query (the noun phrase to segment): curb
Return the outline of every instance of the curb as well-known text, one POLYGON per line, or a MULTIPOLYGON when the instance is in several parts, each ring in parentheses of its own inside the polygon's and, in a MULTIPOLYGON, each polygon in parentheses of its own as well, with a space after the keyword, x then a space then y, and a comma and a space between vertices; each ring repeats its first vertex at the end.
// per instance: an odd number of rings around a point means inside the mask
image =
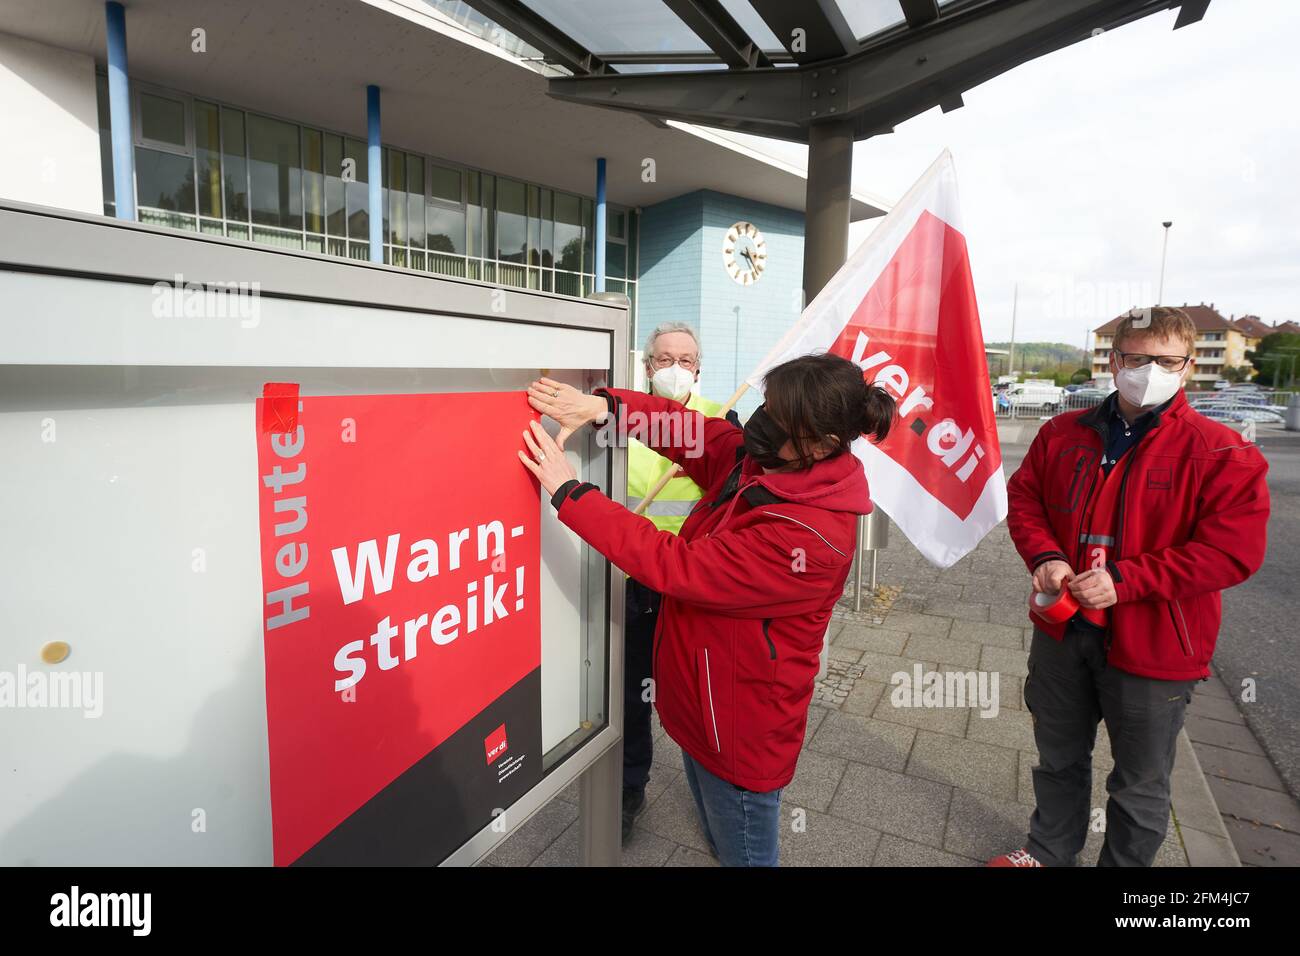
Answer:
POLYGON ((1171 778, 1172 813, 1190 867, 1241 867, 1242 863, 1227 831, 1217 804, 1212 794, 1185 728, 1178 736, 1175 766, 1171 778))

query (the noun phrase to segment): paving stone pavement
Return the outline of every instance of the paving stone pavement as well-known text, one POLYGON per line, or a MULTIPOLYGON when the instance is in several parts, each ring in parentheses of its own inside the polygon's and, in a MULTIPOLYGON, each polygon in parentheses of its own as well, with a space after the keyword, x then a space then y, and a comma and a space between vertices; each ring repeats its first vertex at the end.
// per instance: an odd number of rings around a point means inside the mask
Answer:
POLYGON ((1201 685, 1188 712, 1187 732, 1226 829, 1244 866, 1300 866, 1300 806, 1252 733, 1228 686, 1216 675, 1201 685))
MULTIPOLYGON (((1031 630, 1025 614, 1029 580, 1002 524, 969 555, 944 572, 931 567, 899 533, 880 555, 878 583, 891 586, 892 605, 853 612, 851 589, 834 614, 828 673, 810 707, 805 742, 795 777, 782 796, 781 864, 787 866, 978 866, 994 855, 1023 846, 1033 802, 1031 771, 1037 759, 1022 693, 1031 630), (988 692, 997 677, 997 708, 982 716, 980 707, 894 707, 890 677, 918 666, 951 674, 985 670, 988 692)), ((655 761, 645 808, 623 850, 624 866, 717 866, 707 851, 683 772, 680 752, 655 720, 655 761)), ((1174 814, 1156 866, 1240 865, 1191 744, 1182 735, 1174 773, 1174 814)), ((578 859, 577 789, 571 786, 520 828, 484 861, 487 865, 574 865, 578 859)), ((1112 764, 1104 728, 1094 756, 1093 808, 1105 808, 1105 778, 1112 764)), ((1095 863, 1104 834, 1091 832, 1079 865, 1095 863)))

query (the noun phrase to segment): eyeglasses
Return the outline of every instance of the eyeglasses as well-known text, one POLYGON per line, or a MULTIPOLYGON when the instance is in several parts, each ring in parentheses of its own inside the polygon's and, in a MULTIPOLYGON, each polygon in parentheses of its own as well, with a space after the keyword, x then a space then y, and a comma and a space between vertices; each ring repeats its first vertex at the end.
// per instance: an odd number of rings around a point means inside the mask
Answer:
POLYGON ((698 360, 694 358, 683 358, 675 360, 668 356, 660 356, 652 359, 651 364, 655 369, 663 369, 671 366, 677 364, 687 371, 695 371, 698 366, 698 360))
POLYGON ((1191 356, 1163 355, 1153 355, 1138 353, 1126 353, 1116 349, 1114 353, 1119 356, 1122 366, 1127 369, 1138 369, 1154 362, 1162 369, 1172 372, 1179 372, 1183 370, 1191 359, 1191 356))

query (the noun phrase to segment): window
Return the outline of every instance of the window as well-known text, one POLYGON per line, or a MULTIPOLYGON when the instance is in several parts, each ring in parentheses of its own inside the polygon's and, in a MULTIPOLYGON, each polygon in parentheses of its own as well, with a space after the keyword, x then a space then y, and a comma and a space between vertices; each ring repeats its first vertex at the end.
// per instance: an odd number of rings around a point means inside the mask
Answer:
POLYGON ((465 207, 467 236, 466 255, 477 258, 483 256, 482 215, 480 181, 481 177, 477 171, 472 170, 467 173, 465 207))
MULTIPOLYGON (((324 148, 322 133, 317 130, 304 128, 302 132, 303 156, 303 196, 306 233, 323 234, 325 230, 326 203, 325 199, 324 148)), ((325 251, 312 242, 311 247, 316 251, 325 251)))
POLYGON ((607 226, 605 264, 607 281, 606 285, 607 291, 623 291, 623 289, 612 286, 608 280, 627 278, 628 271, 627 215, 624 211, 611 209, 607 206, 606 220, 607 226))
POLYGON ((407 154, 407 212, 409 228, 409 241, 412 248, 424 249, 426 242, 426 226, 425 213, 426 197, 424 168, 425 164, 423 157, 407 154))
POLYGON ((582 246, 583 238, 581 202, 578 197, 563 193, 555 192, 555 214, 554 239, 556 254, 556 267, 567 271, 580 272, 582 268, 582 246))
POLYGON ((459 205, 463 202, 462 187, 462 175, 460 170, 434 165, 430 165, 430 198, 459 205))
POLYGON ((460 170, 429 163, 428 168, 429 190, 423 207, 425 240, 428 251, 426 268, 430 271, 446 275, 467 276, 469 263, 462 257, 467 251, 466 234, 468 226, 465 191, 467 178, 460 170))
POLYGON ((466 214, 463 207, 449 207, 439 203, 430 203, 426 208, 427 246, 429 250, 460 255, 466 252, 465 234, 466 224, 466 214))
MULTIPOLYGON (((248 142, 249 174, 252 220, 255 224, 300 233, 303 227, 301 191, 301 171, 299 129, 296 125, 255 114, 248 114, 248 142)), ((273 234, 263 233, 258 238, 271 239, 273 234)))
MULTIPOLYGON (((528 248, 528 260, 530 267, 530 277, 536 275, 536 267, 540 266, 540 251, 541 233, 540 210, 540 188, 530 184, 527 188, 528 248)), ((537 287, 530 280, 530 286, 537 287)))
MULTIPOLYGON (((406 246, 408 239, 407 222, 406 153, 395 149, 385 149, 383 152, 385 160, 385 180, 387 188, 385 211, 386 217, 385 230, 386 242, 395 246, 406 246)), ((401 265, 400 256, 395 256, 388 261, 401 265)))
MULTIPOLYGON (((344 166, 350 177, 345 180, 347 234, 354 243, 358 241, 368 243, 369 231, 367 162, 367 145, 349 137, 345 142, 344 166)), ((350 245, 349 256, 363 258, 369 256, 357 256, 350 245)))
POLYGON ((326 228, 329 235, 336 237, 346 237, 347 231, 345 193, 345 184, 343 179, 344 163, 344 138, 336 134, 325 133, 323 137, 323 162, 325 186, 325 208, 326 228))
POLYGON ((197 228, 196 213, 196 182, 190 109, 189 101, 184 97, 137 87, 135 93, 134 134, 136 174, 136 194, 140 220, 148 223, 192 230, 197 228))
POLYGON ((545 269, 553 268, 555 264, 554 256, 555 242, 554 197, 553 191, 549 189, 541 189, 541 213, 540 264, 545 269))
MULTIPOLYGON (((221 107, 223 178, 225 191, 226 219, 246 223, 249 219, 248 184, 248 172, 244 116, 244 112, 221 107)), ((232 232, 228 225, 226 234, 242 238, 248 238, 246 229, 241 232, 232 232)))
POLYGON ((188 156, 192 154, 191 124, 189 114, 189 104, 186 98, 143 89, 137 89, 136 104, 135 140, 137 146, 188 156))
MULTIPOLYGON (((339 134, 165 90, 132 85, 138 217, 143 222, 365 260, 369 257, 369 176, 382 176, 384 260, 403 267, 572 295, 588 294, 594 286, 594 200, 482 171, 445 164, 393 147, 383 147, 381 169, 369 169, 367 144, 339 134)), ((635 296, 637 212, 609 206, 606 256, 608 288, 635 296)), ((96 84, 105 214, 114 211, 114 191, 107 77, 97 73, 96 84)))
MULTIPOLYGON (((496 176, 484 173, 479 176, 480 185, 482 234, 482 245, 480 255, 487 259, 494 258, 496 246, 496 229, 495 216, 496 176)), ((485 262, 482 277, 483 281, 496 282, 495 268, 491 262, 485 262)))
POLYGON ((497 185, 496 235, 497 239, 496 258, 502 261, 522 264, 527 262, 528 238, 527 191, 523 183, 498 176, 497 185))
MULTIPOLYGON (((628 211, 627 257, 627 276, 633 280, 637 278, 639 270, 638 252, 639 232, 639 211, 628 211)), ((635 287, 635 281, 629 283, 630 294, 634 299, 635 287)))
POLYGON ((220 111, 216 104, 195 100, 195 152, 198 210, 201 216, 220 219, 223 215, 223 200, 221 176, 220 139, 220 111))
MULTIPOLYGON (((188 157, 146 148, 136 147, 136 173, 138 202, 140 206, 192 215, 195 211, 194 170, 192 160, 188 157)), ((193 228, 193 224, 171 217, 162 217, 148 221, 185 228, 193 228)))

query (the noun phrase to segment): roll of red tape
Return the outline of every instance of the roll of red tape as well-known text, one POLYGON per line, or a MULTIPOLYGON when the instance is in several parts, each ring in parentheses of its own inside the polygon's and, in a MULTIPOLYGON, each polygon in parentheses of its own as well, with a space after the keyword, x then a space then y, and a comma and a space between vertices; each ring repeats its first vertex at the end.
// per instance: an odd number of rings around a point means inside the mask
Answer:
POLYGON ((1077 601, 1067 588, 1055 593, 1043 592, 1031 593, 1029 600, 1029 606, 1031 613, 1050 623, 1060 623, 1070 620, 1079 609, 1077 601))

